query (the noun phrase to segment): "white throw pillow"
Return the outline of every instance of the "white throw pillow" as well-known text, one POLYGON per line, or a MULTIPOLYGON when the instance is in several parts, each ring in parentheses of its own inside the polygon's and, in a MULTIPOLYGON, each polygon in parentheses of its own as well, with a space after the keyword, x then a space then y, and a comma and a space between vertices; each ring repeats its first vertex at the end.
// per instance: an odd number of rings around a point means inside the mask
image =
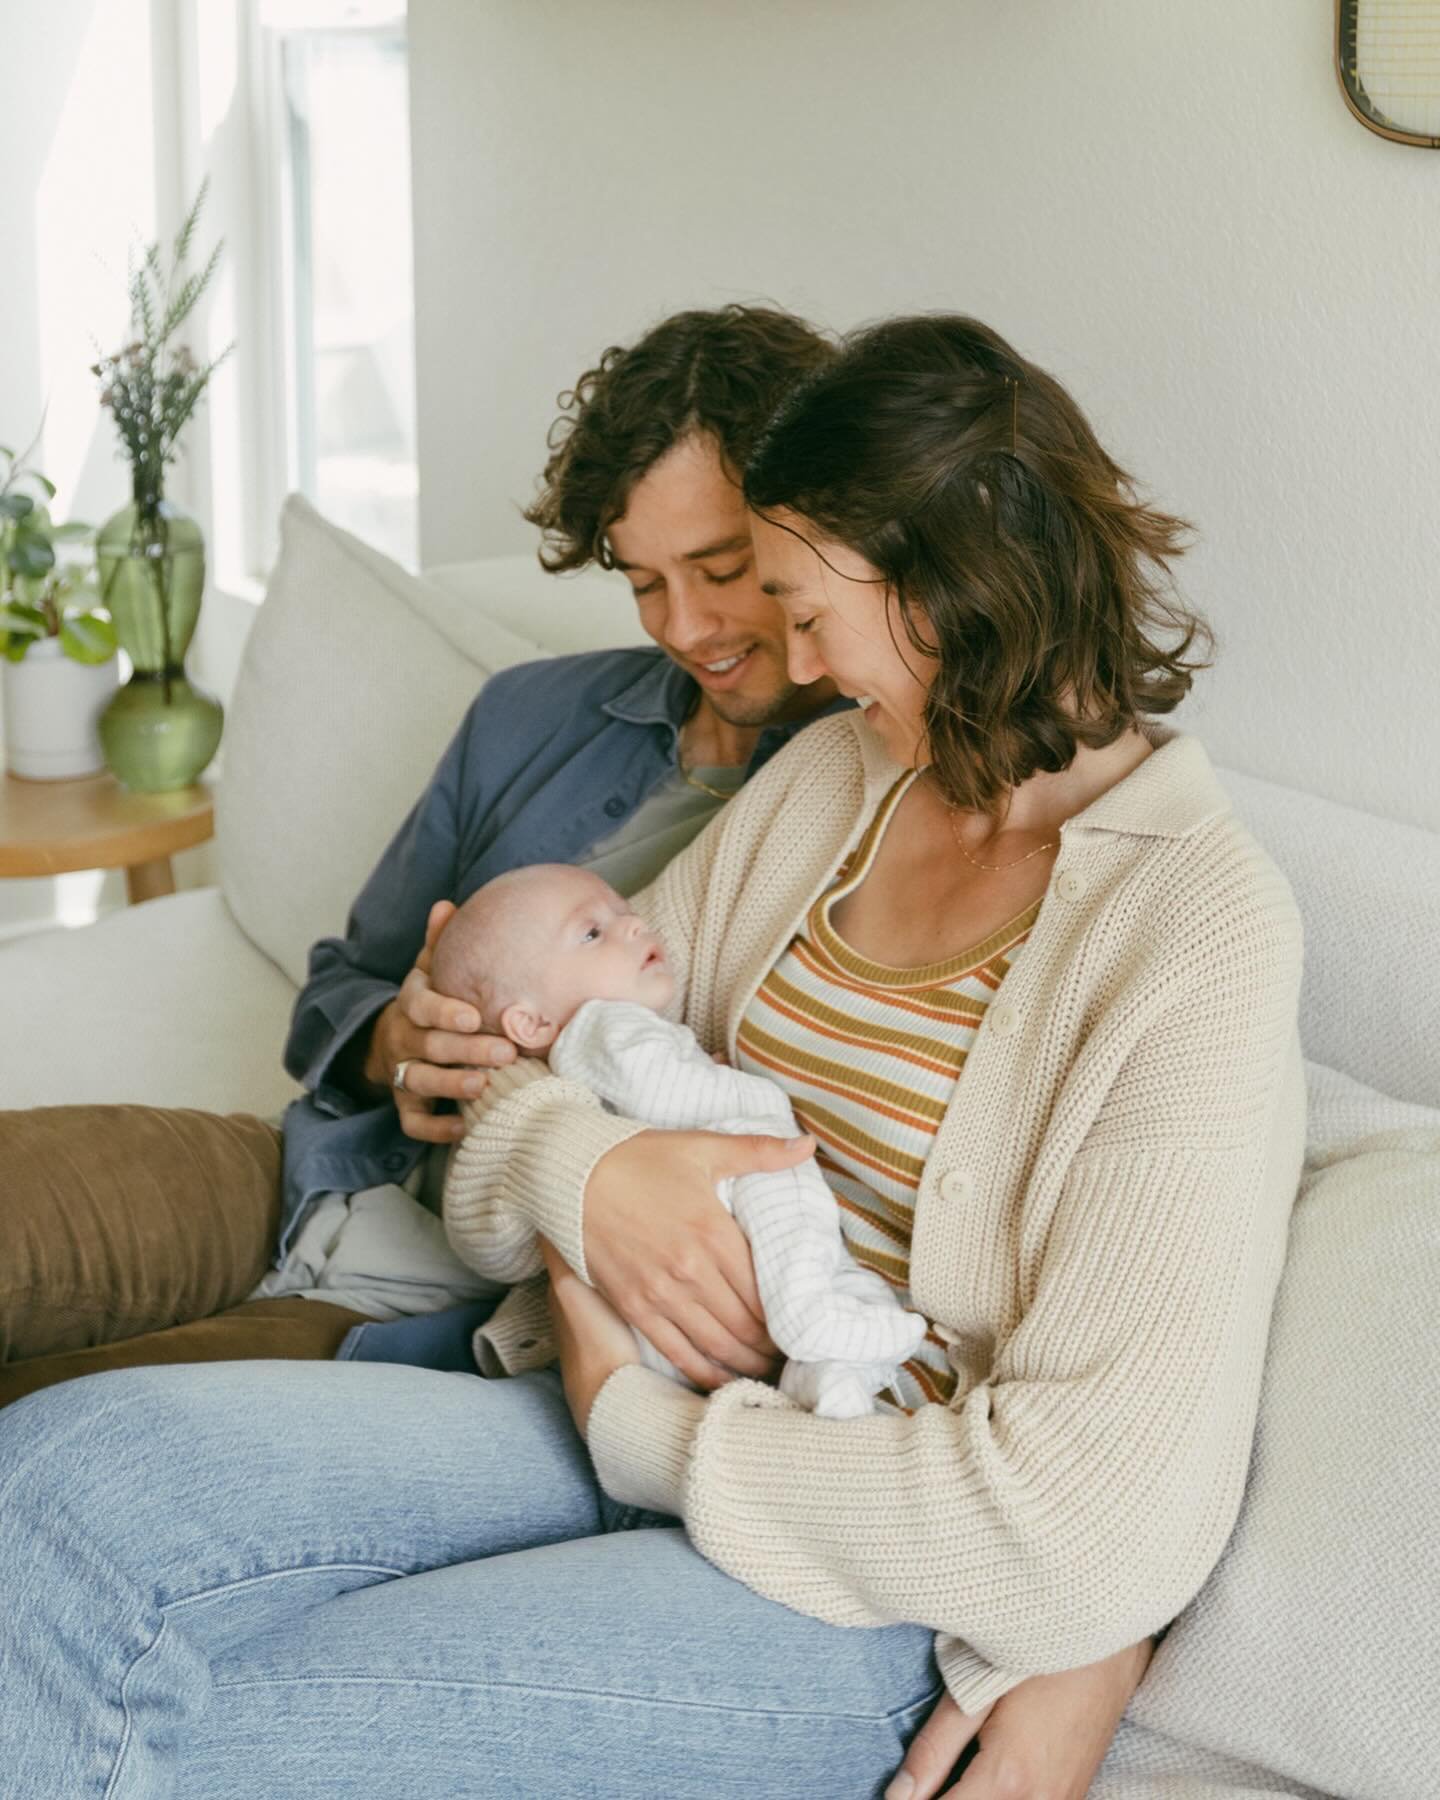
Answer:
POLYGON ((1310 1163, 1357 1140, 1379 1132, 1420 1128, 1440 1131, 1440 1107, 1429 1107, 1387 1096, 1340 1071, 1307 1059, 1304 1064, 1307 1088, 1306 1163, 1310 1163))
MULTIPOLYGON (((1173 1625, 1127 1715, 1134 1725, 1175 1743, 1181 1770, 1191 1747, 1348 1800, 1432 1800, 1440 1787, 1440 1372, 1435 1300, 1440 1291, 1440 1131, 1421 1128, 1383 1132, 1313 1156, 1301 1185, 1270 1340, 1254 1456, 1243 1510, 1225 1553, 1200 1595, 1173 1625)), ((1126 1764, 1127 1746, 1117 1742, 1112 1773, 1126 1764)))
POLYGON ((462 649, 428 622, 428 586, 350 534, 331 526, 305 500, 292 495, 283 511, 280 556, 248 640, 226 729, 224 775, 217 813, 221 884, 230 909, 244 933, 297 984, 304 983, 309 947, 318 936, 343 932, 349 905, 419 794, 470 702, 491 671, 534 657, 535 648, 499 626, 473 620, 462 649))

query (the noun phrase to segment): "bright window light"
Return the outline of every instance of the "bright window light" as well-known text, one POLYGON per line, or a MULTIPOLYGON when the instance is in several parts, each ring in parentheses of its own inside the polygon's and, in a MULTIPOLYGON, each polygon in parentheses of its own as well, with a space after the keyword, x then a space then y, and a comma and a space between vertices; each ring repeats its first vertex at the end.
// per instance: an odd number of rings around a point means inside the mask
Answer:
POLYGON ((291 479, 329 518, 414 568, 418 550, 414 372, 414 321, 406 44, 403 8, 353 0, 267 0, 260 13, 276 89, 271 114, 282 172, 280 222, 289 417, 287 436, 291 479))

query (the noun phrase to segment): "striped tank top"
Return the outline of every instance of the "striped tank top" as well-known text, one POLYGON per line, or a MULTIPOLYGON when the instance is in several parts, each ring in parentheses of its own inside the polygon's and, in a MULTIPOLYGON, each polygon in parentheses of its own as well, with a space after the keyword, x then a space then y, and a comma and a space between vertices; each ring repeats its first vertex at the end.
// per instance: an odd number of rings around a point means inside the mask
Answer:
MULTIPOLYGON (((838 1203, 843 1234, 854 1260, 884 1277, 903 1306, 910 1307, 909 1266, 915 1203, 924 1166, 984 1013, 1040 912, 1039 900, 973 948, 919 968, 897 969, 863 958, 841 938, 829 919, 834 906, 862 884, 915 771, 906 772, 886 794, 860 844, 816 902, 746 1009, 737 1034, 737 1066, 770 1078, 786 1092, 800 1125, 817 1140, 817 1161, 838 1203)), ((878 1401, 908 1413, 926 1404, 949 1402, 957 1381, 933 1324, 915 1355, 902 1367, 893 1392, 878 1401)))

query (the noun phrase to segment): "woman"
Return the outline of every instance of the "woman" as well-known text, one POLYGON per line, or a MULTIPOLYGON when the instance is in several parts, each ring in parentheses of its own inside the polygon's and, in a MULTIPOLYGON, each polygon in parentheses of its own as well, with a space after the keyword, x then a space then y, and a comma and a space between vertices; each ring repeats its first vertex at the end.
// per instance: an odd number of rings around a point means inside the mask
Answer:
MULTIPOLYGON (((1011 1749, 991 1751, 985 1723, 1000 1696, 1050 1682, 1063 1695, 1134 1687, 1153 1634, 1193 1595, 1218 1556, 1239 1504, 1270 1309, 1304 1137, 1297 1035, 1300 927, 1285 881, 1234 820, 1198 740, 1150 724, 1188 691, 1195 623, 1168 606, 1159 587, 1179 526, 1139 504, 1060 387, 972 321, 931 318, 864 333, 782 413, 746 474, 761 577, 790 617, 794 678, 831 677, 864 708, 808 729, 636 903, 664 936, 700 1041, 776 1077, 826 1154, 854 1253, 886 1272, 934 1327, 895 1404, 859 1421, 819 1421, 753 1380, 692 1394, 638 1365, 628 1328, 584 1282, 584 1208, 644 1216, 705 1179, 704 1136, 643 1132, 553 1079, 498 1100, 469 1141, 482 1197, 449 1216, 453 1241, 483 1264, 496 1206, 544 1215, 579 1271, 544 1244, 564 1398, 552 1370, 486 1383, 380 1366, 144 1371, 71 1384, 13 1408, 0 1444, 7 1521, 2 1579, 24 1626, 1 1692, 11 1765, 64 1793, 334 1793, 937 1794, 978 1725, 982 1750, 952 1790, 970 1800, 1007 1788, 1011 1749), (1189 627, 1168 653, 1149 634, 1173 621, 1189 627)), ((1023 1792, 1084 1794, 1117 1716, 1097 1701, 1063 1746, 1033 1748, 1023 1792)), ((545 1348, 500 1334, 510 1367, 545 1348)))

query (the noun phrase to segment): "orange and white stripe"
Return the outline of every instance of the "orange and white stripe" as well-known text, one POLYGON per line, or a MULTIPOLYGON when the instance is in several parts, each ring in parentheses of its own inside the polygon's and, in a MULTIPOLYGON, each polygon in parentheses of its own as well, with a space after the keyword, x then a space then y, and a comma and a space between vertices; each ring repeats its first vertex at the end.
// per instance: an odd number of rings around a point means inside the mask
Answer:
MULTIPOLYGON (((853 857, 819 898, 746 1009, 737 1036, 737 1066, 770 1078, 784 1090, 803 1129, 817 1138, 817 1160, 838 1203, 845 1240, 855 1260, 885 1278, 905 1307, 913 1306, 908 1287, 914 1205, 926 1159, 986 1009, 1039 915, 1039 900, 970 950, 918 968, 898 969, 862 957, 842 939, 830 921, 831 909, 864 881, 895 810, 915 776, 911 770, 890 788, 853 857)), ((906 1411, 951 1398, 956 1384, 943 1344, 932 1328, 920 1349, 901 1369, 892 1401, 906 1411)))

